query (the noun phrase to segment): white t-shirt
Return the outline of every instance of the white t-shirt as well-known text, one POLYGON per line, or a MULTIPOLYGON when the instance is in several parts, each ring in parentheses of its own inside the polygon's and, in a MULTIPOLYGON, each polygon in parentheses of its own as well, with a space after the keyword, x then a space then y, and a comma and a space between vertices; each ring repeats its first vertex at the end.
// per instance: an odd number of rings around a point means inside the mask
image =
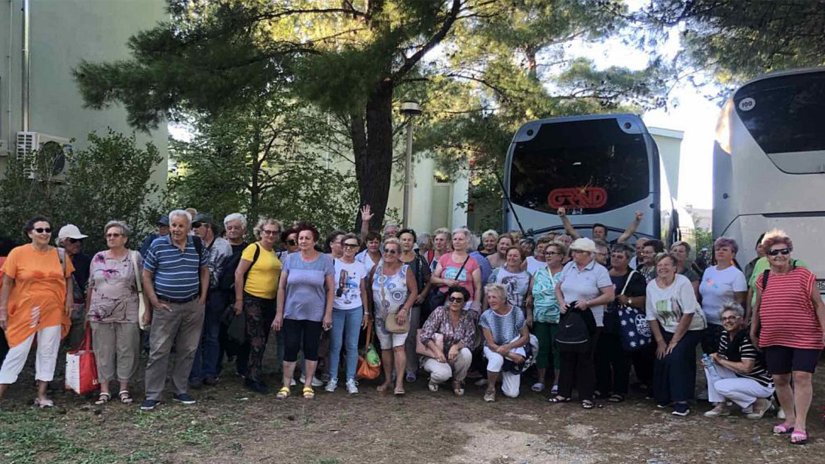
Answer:
POLYGON ((721 325, 720 315, 719 312, 725 303, 735 301, 735 292, 747 292, 747 283, 744 274, 733 265, 721 271, 717 269, 717 266, 711 266, 704 271, 699 288, 699 292, 702 297, 702 309, 704 312, 708 323, 721 325))
POLYGON ((528 256, 526 260, 527 264, 527 272, 532 276, 538 270, 543 268, 547 265, 546 262, 537 260, 534 256, 528 256))
POLYGON ((517 273, 512 273, 503 266, 494 270, 488 279, 488 283, 497 283, 501 284, 505 287, 507 295, 507 299, 510 304, 525 309, 524 302, 529 287, 530 275, 525 271, 521 271, 517 273))
POLYGON ((355 257, 355 261, 363 263, 368 273, 372 269, 377 263, 373 261, 368 252, 366 248, 359 253, 355 257))
MULTIPOLYGON (((660 288, 655 279, 649 282, 646 289, 646 320, 651 321, 658 321, 662 329, 670 333, 674 333, 681 319, 682 315, 694 313, 700 309, 691 283, 685 276, 677 274, 673 283, 665 288, 660 288)), ((697 320, 697 314, 694 318, 689 329, 694 331, 700 325, 705 326, 697 320)))
POLYGON ((356 261, 352 263, 346 263, 339 259, 334 260, 335 297, 333 305, 334 309, 346 310, 359 308, 363 305, 360 288, 361 284, 367 273, 366 269, 363 263, 356 261))

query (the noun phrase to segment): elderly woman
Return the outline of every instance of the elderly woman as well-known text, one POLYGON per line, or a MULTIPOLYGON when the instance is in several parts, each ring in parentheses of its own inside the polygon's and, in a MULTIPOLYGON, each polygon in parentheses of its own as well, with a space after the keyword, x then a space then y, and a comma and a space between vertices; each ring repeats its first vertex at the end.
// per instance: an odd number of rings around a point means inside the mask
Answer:
POLYGON ((485 257, 497 253, 497 242, 499 235, 495 230, 490 229, 482 233, 481 238, 481 246, 478 251, 485 257))
POLYGON ((536 271, 545 267, 545 250, 548 245, 553 242, 555 236, 544 235, 537 240, 534 256, 527 256, 523 265, 523 266, 531 276, 535 274, 536 271))
POLYGON ((694 395, 696 371, 695 349, 701 338, 702 331, 706 326, 704 316, 698 303, 689 280, 684 276, 676 273, 678 262, 672 254, 662 253, 656 259, 656 267, 657 277, 646 286, 646 314, 656 345, 656 360, 654 365, 653 391, 659 407, 673 406, 672 415, 687 416, 690 412, 688 402, 694 395))
POLYGON ((439 228, 434 231, 433 236, 433 255, 429 261, 431 271, 434 272, 441 256, 450 251, 451 234, 448 228, 439 228))
POLYGON ((371 231, 367 233, 365 238, 366 248, 356 255, 356 260, 364 264, 365 268, 369 271, 382 259, 381 246, 381 234, 371 231))
POLYGON ((452 232, 452 252, 442 255, 431 278, 432 283, 440 286, 438 291, 444 293, 450 287, 459 285, 467 289, 470 294, 473 309, 480 312, 482 291, 481 284, 481 271, 478 263, 468 254, 468 247, 471 235, 468 229, 458 228, 452 232))
POLYGON ((23 229, 24 235, 28 236, 32 243, 12 249, 3 266, 3 283, 0 292, 0 329, 4 330, 10 348, 0 368, 0 400, 10 384, 15 382, 23 368, 36 334, 37 338, 37 353, 35 365, 35 378, 38 384, 38 392, 34 404, 41 408, 54 407, 53 401, 47 397, 47 385, 53 378, 61 337, 68 333, 69 317, 72 306, 71 276, 74 270, 70 260, 49 244, 52 229, 47 218, 38 216, 28 220, 23 229))
POLYGON ((366 327, 369 321, 369 314, 366 308, 367 292, 365 282, 367 271, 363 264, 355 260, 355 255, 360 246, 359 238, 354 234, 345 234, 342 240, 343 255, 334 261, 335 271, 334 275, 336 292, 333 307, 333 321, 330 340, 330 352, 328 370, 329 380, 324 390, 331 393, 335 391, 338 383, 339 365, 341 350, 345 345, 346 356, 345 360, 346 386, 348 394, 358 394, 358 389, 355 377, 358 354, 358 341, 361 327, 366 327))
MULTIPOLYGON (((136 269, 142 269, 143 264, 141 255, 126 248, 131 229, 120 221, 110 221, 104 228, 104 234, 109 250, 99 252, 91 259, 89 290, 87 294, 88 318, 90 323, 100 386, 100 393, 96 404, 106 404, 112 397, 109 387, 110 382, 117 376, 119 383, 118 400, 125 404, 131 403, 133 399, 129 391, 129 381, 135 373, 140 356, 139 297, 145 297, 138 293, 136 269)), ((148 299, 144 302, 148 308, 148 299)))
POLYGON ((689 258, 691 247, 686 241, 678 241, 673 244, 670 249, 671 252, 678 261, 677 272, 683 275, 689 279, 698 298, 699 287, 701 280, 701 276, 694 270, 689 258))
POLYGON ((791 444, 802 444, 807 442, 806 418, 812 399, 812 377, 822 349, 825 345, 825 307, 815 283, 816 277, 806 268, 796 266, 792 258, 793 244, 790 238, 782 231, 771 231, 762 242, 771 266, 757 278, 757 294, 750 337, 764 351, 768 370, 773 377, 779 402, 786 416, 784 422, 774 427, 774 433, 782 434, 790 433, 791 444))
POLYGON ((455 395, 461 396, 465 393, 463 383, 472 361, 472 348, 476 333, 476 313, 472 311, 464 311, 464 304, 469 298, 469 292, 461 286, 454 286, 448 290, 446 304, 434 310, 425 323, 419 335, 419 341, 430 350, 433 356, 423 356, 423 369, 430 374, 428 389, 433 392, 437 391, 440 384, 452 378, 452 387, 455 395))
MULTIPOLYGON (((528 313, 532 318, 532 328, 537 339, 539 348, 536 360, 538 379, 531 388, 534 392, 542 392, 545 387, 547 367, 552 364, 554 371, 554 383, 550 393, 554 395, 558 393, 558 384, 560 361, 558 348, 554 346, 560 315, 560 309, 555 290, 558 276, 563 268, 562 260, 567 254, 567 249, 561 243, 548 243, 544 250, 545 258, 545 266, 535 272, 532 276, 531 289, 527 299, 528 313)), ((527 324, 531 324, 529 315, 527 324)))
POLYGON ((614 246, 611 255, 611 266, 609 270, 609 275, 615 290, 616 298, 608 304, 604 318, 604 328, 598 339, 596 349, 596 389, 603 397, 607 397, 609 402, 622 402, 628 394, 629 378, 631 362, 631 353, 624 351, 621 340, 618 310, 622 307, 635 309, 639 314, 644 313, 646 289, 646 282, 644 277, 639 273, 629 268, 629 262, 635 250, 626 244, 621 243, 614 246))
POLYGON ((496 253, 487 256, 488 261, 493 269, 503 266, 506 261, 506 250, 515 245, 513 239, 509 234, 503 234, 498 237, 496 244, 496 253))
MULTIPOLYGON (((581 311, 586 321, 591 318, 596 327, 602 327, 605 305, 614 300, 614 288, 606 268, 595 261, 594 256, 596 249, 595 244, 590 238, 579 238, 571 244, 573 259, 565 265, 557 280, 556 297, 562 314, 571 311, 581 311)), ((570 350, 562 350, 560 357, 561 362, 558 395, 550 398, 551 403, 570 402, 574 381, 583 409, 592 409, 594 405, 595 374, 593 360, 593 352, 594 346, 591 333, 591 339, 585 346, 570 350)))
POLYGON ((751 419, 760 419, 772 406, 770 399, 774 392, 773 381, 765 366, 764 359, 753 344, 748 333, 744 317, 744 309, 737 303, 729 302, 722 306, 721 319, 724 329, 721 335, 718 350, 705 359, 704 364, 708 387, 708 400, 716 406, 704 414, 707 417, 725 416, 731 414, 726 402, 734 402, 751 419))
POLYGON ((262 380, 262 361, 268 338, 269 330, 276 313, 276 299, 281 271, 283 266, 274 249, 276 238, 280 232, 281 224, 274 219, 262 218, 253 229, 254 234, 258 241, 249 245, 243 250, 240 261, 234 272, 235 282, 234 290, 235 294, 234 311, 236 315, 245 314, 245 342, 238 356, 246 358, 237 364, 246 370, 240 372, 244 378, 245 386, 252 391, 263 394, 267 393, 268 388, 262 380))
POLYGON ((534 239, 530 237, 526 237, 519 240, 519 246, 522 250, 525 256, 532 256, 535 250, 536 243, 534 239))
POLYGON ((529 342, 529 332, 523 312, 520 308, 512 306, 506 299, 506 289, 501 284, 493 283, 485 287, 489 308, 481 316, 479 324, 482 330, 484 341, 483 353, 487 361, 487 389, 484 396, 484 402, 494 402, 496 398, 496 385, 500 375, 502 380, 502 394, 513 399, 519 395, 521 376, 521 369, 528 357, 526 346, 529 342))
MULTIPOLYGON (((402 250, 399 260, 404 264, 408 265, 415 277, 418 293, 409 316, 411 330, 414 335, 429 315, 429 311, 423 307, 431 287, 430 279, 431 271, 426 259, 414 249, 417 238, 415 230, 406 228, 400 231, 398 235, 402 250)), ((419 365, 416 353, 416 341, 414 336, 406 339, 406 381, 411 383, 416 381, 419 365)))
POLYGON ((402 374, 406 365, 405 343, 411 326, 405 331, 392 331, 388 329, 388 319, 393 317, 394 326, 401 327, 408 325, 410 311, 417 297, 416 279, 411 269, 399 259, 402 250, 400 241, 395 238, 390 238, 385 241, 383 257, 369 275, 369 285, 372 290, 373 313, 375 320, 376 334, 379 340, 382 352, 382 361, 385 376, 384 383, 377 387, 378 392, 384 392, 391 386, 393 370, 396 374, 394 394, 400 396, 405 394, 402 374))
POLYGON ((505 265, 495 269, 490 276, 487 283, 498 283, 505 287, 507 294, 508 303, 522 309, 527 317, 528 325, 532 325, 532 315, 525 304, 525 300, 529 291, 531 276, 526 270, 522 270, 524 259, 523 250, 518 247, 510 247, 506 252, 506 260, 505 265))
POLYGON ((272 326, 277 332, 283 330, 285 346, 283 366, 283 385, 276 395, 276 399, 285 399, 291 394, 290 388, 299 351, 303 352, 305 362, 304 383, 302 394, 305 399, 313 399, 315 394, 312 384, 318 362, 318 351, 322 330, 329 330, 332 325, 332 314, 335 288, 333 259, 329 256, 318 252, 315 247, 319 238, 319 233, 312 224, 302 223, 294 227, 297 233, 299 252, 288 255, 279 279, 277 294, 277 311, 272 326))
POLYGON ((704 353, 714 353, 718 347, 719 338, 723 330, 720 319, 720 314, 723 304, 732 301, 744 306, 747 293, 747 284, 744 274, 734 264, 734 260, 739 247, 733 239, 720 236, 714 243, 714 254, 717 265, 708 267, 704 272, 699 287, 699 293, 701 297, 701 305, 708 324, 702 338, 702 348, 704 353))

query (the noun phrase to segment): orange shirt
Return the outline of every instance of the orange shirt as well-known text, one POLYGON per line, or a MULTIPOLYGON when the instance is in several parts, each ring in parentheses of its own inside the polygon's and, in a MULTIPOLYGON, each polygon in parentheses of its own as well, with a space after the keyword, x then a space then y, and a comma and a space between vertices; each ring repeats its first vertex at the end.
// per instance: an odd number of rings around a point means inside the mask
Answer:
POLYGON ((6 335, 10 347, 14 347, 42 328, 62 325, 62 335, 65 336, 71 323, 65 309, 67 288, 66 280, 74 271, 71 260, 65 257, 65 274, 56 248, 50 248, 45 251, 37 251, 32 244, 28 244, 13 249, 3 265, 2 271, 14 281, 7 304, 8 316, 6 335))

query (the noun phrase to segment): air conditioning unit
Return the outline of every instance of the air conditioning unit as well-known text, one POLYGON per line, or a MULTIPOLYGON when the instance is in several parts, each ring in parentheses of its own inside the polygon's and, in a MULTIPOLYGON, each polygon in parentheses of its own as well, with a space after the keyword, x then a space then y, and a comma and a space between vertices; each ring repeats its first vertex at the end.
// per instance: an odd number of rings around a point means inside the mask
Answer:
POLYGON ((28 178, 60 182, 64 180, 67 167, 67 156, 73 151, 70 139, 37 132, 26 131, 17 133, 16 144, 16 157, 25 162, 24 170, 28 178), (48 179, 42 179, 44 175, 48 179))
POLYGON ((8 148, 7 141, 4 139, 0 139, 0 157, 8 156, 9 153, 8 148))

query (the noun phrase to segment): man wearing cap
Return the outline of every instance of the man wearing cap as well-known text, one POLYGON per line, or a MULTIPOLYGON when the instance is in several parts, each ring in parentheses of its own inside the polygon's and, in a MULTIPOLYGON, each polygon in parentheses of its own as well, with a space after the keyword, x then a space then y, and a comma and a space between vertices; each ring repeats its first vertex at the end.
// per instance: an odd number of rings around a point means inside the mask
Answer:
POLYGON ((204 318, 204 310, 209 284, 209 269, 207 265, 207 253, 200 238, 189 236, 192 221, 188 211, 176 210, 169 214, 170 231, 169 235, 155 239, 149 249, 145 258, 142 276, 144 290, 152 308, 144 314, 144 323, 151 323, 149 357, 145 374, 146 398, 141 406, 141 410, 148 411, 154 410, 159 403, 165 386, 172 349, 175 348, 173 370, 170 374, 175 392, 173 399, 180 403, 190 405, 196 402, 188 393, 188 380, 195 354, 201 338, 204 318))
POLYGON ((142 243, 139 251, 141 255, 145 258, 147 252, 150 246, 155 239, 159 237, 169 235, 169 219, 165 216, 161 216, 158 220, 156 224, 157 228, 158 228, 157 233, 151 233, 146 237, 142 243))
POLYGON ((192 224, 193 231, 203 241, 207 262, 210 273, 209 289, 207 295, 203 328, 200 344, 196 352, 188 383, 192 388, 199 389, 205 384, 210 386, 217 384, 221 351, 219 343, 222 313, 229 303, 228 293, 220 287, 221 280, 233 255, 232 247, 228 241, 217 234, 218 230, 210 215, 206 213, 198 213, 192 224))
POLYGON ((91 261, 90 257, 81 252, 82 242, 88 236, 81 233, 78 227, 72 224, 67 224, 61 228, 55 241, 57 246, 63 248, 66 256, 70 259, 76 271, 72 274, 73 292, 73 305, 71 317, 71 328, 64 342, 65 346, 72 349, 78 346, 83 340, 85 325, 85 311, 86 291, 91 261))

